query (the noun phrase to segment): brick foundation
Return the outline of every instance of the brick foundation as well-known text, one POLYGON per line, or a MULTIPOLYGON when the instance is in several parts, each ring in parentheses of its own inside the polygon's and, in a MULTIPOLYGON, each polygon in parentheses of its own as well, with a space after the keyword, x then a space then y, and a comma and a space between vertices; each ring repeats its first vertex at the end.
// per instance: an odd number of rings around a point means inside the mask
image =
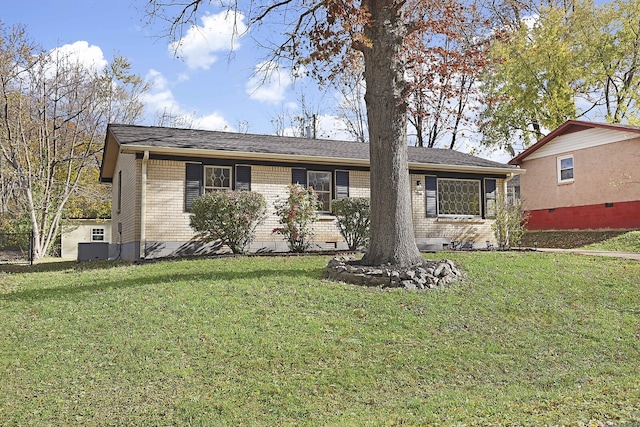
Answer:
POLYGON ((527 226, 527 230, 588 230, 611 229, 640 229, 640 201, 627 202, 605 203, 594 205, 535 210, 529 212, 530 216, 527 226))

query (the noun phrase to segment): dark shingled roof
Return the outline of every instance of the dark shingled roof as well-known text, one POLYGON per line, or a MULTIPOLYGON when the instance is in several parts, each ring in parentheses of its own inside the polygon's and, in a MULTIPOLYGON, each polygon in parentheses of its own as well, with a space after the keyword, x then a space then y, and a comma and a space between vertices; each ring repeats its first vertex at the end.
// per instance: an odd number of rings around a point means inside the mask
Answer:
MULTIPOLYGON (((282 155, 293 155, 309 157, 318 157, 344 159, 369 160, 369 144, 343 141, 247 134, 203 130, 111 124, 108 129, 122 147, 131 146, 139 146, 178 149, 213 150, 221 150, 229 152, 243 152, 282 155)), ((408 147, 408 157, 410 162, 441 165, 496 168, 510 169, 515 167, 448 149, 408 147)))

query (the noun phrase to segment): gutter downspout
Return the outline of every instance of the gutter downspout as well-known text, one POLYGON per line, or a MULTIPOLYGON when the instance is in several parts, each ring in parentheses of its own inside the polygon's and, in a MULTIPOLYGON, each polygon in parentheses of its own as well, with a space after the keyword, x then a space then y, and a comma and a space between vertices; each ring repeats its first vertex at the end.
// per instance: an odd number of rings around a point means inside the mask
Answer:
POLYGON ((507 183, 515 177, 516 175, 516 174, 512 172, 510 173, 509 173, 503 182, 503 194, 505 198, 507 195, 507 183))
MULTIPOLYGON (((513 179, 516 175, 513 172, 508 174, 506 178, 503 182, 503 194, 504 200, 506 203, 507 199, 507 193, 508 187, 507 185, 509 181, 513 179)), ((509 230, 507 226, 505 231, 506 235, 506 240, 508 243, 509 239, 509 230)), ((500 242, 497 243, 500 244, 500 242)))
POLYGON ((140 253, 139 255, 140 259, 145 259, 146 255, 146 200, 147 172, 147 165, 149 158, 149 151, 145 149, 142 161, 141 180, 141 191, 140 214, 140 253))

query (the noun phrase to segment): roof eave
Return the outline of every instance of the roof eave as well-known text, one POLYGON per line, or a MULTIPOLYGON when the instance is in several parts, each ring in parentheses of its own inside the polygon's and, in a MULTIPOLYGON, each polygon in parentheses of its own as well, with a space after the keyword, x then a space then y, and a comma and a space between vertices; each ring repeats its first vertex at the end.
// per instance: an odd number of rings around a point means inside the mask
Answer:
POLYGON ((225 150, 184 148, 168 147, 156 147, 132 145, 127 144, 121 147, 121 153, 137 153, 148 151, 153 154, 160 155, 185 156, 207 158, 235 158, 243 160, 266 161, 271 161, 276 160, 293 163, 307 163, 353 166, 369 166, 369 159, 354 159, 330 157, 286 154, 235 151, 225 150))
POLYGON ((415 170, 426 170, 424 171, 435 170, 445 172, 472 173, 487 174, 519 175, 525 173, 524 169, 509 167, 490 167, 480 166, 458 165, 452 165, 434 164, 413 162, 409 162, 409 168, 415 170))
POLYGON ((118 155, 119 142, 108 127, 106 134, 102 160, 100 167, 99 181, 108 183, 112 181, 118 155))
POLYGON ((538 141, 508 162, 511 165, 521 165, 526 158, 527 157, 557 137, 572 132, 572 128, 580 128, 576 130, 584 130, 590 128, 602 128, 629 132, 640 133, 640 129, 635 129, 628 127, 621 127, 615 124, 591 122, 578 120, 568 120, 562 124, 547 135, 538 141))
MULTIPOLYGON (((272 161, 276 160, 289 163, 306 163, 347 166, 370 167, 369 159, 361 159, 300 155, 250 152, 206 149, 197 149, 166 147, 153 147, 127 144, 121 147, 121 153, 140 153, 146 151, 156 155, 189 156, 203 158, 235 158, 248 161, 272 161)), ((448 172, 510 174, 522 174, 525 170, 509 167, 493 167, 437 164, 431 163, 409 162, 409 168, 416 170, 435 170, 448 172)))

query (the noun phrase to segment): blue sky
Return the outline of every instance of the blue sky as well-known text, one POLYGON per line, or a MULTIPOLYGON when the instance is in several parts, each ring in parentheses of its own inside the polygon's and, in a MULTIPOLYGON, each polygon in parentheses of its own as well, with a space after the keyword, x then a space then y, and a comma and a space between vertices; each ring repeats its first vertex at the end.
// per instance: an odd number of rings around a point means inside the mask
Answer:
MULTIPOLYGON (((159 21, 150 27, 144 12, 145 0, 55 0, 20 0, 9 2, 5 0, 0 11, 0 18, 5 25, 24 24, 32 40, 46 50, 61 49, 73 52, 84 60, 105 63, 117 55, 127 57, 131 63, 133 72, 154 84, 146 99, 145 119, 142 124, 159 125, 159 116, 164 112, 181 117, 188 127, 216 130, 239 131, 260 134, 274 134, 276 129, 271 122, 279 116, 290 117, 301 114, 303 95, 306 106, 319 116, 320 137, 343 139, 349 138, 335 117, 338 95, 330 91, 320 91, 310 77, 292 81, 288 72, 276 73, 265 83, 258 85, 263 76, 254 72, 266 56, 266 52, 259 49, 251 38, 271 38, 274 34, 259 34, 260 29, 250 29, 249 34, 232 41, 231 30, 233 18, 212 6, 203 9, 198 18, 196 31, 186 28, 180 41, 182 48, 177 58, 171 44, 173 40, 161 37, 165 29, 159 21)), ((502 153, 480 153, 484 157, 506 162, 510 157, 502 153)), ((247 21, 240 15, 235 22, 241 26, 247 21)), ((468 152, 473 145, 458 148, 468 152)))
MULTIPOLYGON (((331 95, 318 93, 315 84, 308 79, 292 82, 287 73, 282 73, 271 81, 258 87, 254 71, 267 53, 258 50, 247 35, 232 42, 231 35, 232 18, 211 6, 199 18, 197 32, 185 27, 185 35, 181 41, 183 48, 178 59, 171 45, 173 40, 161 36, 165 29, 159 22, 152 26, 145 25, 144 1, 110 0, 59 0, 55 1, 19 0, 2 6, 0 17, 6 26, 24 24, 30 37, 47 51, 64 46, 82 56, 109 61, 117 54, 130 60, 134 72, 154 84, 147 99, 145 124, 157 124, 159 114, 166 110, 175 115, 183 115, 190 126, 208 129, 236 131, 242 129, 254 133, 275 133, 271 120, 284 111, 294 115, 299 108, 300 93, 304 92, 307 99, 327 100, 331 95)), ((330 107, 314 107, 321 111, 330 107)), ((244 22, 240 16, 239 24, 244 22)))

